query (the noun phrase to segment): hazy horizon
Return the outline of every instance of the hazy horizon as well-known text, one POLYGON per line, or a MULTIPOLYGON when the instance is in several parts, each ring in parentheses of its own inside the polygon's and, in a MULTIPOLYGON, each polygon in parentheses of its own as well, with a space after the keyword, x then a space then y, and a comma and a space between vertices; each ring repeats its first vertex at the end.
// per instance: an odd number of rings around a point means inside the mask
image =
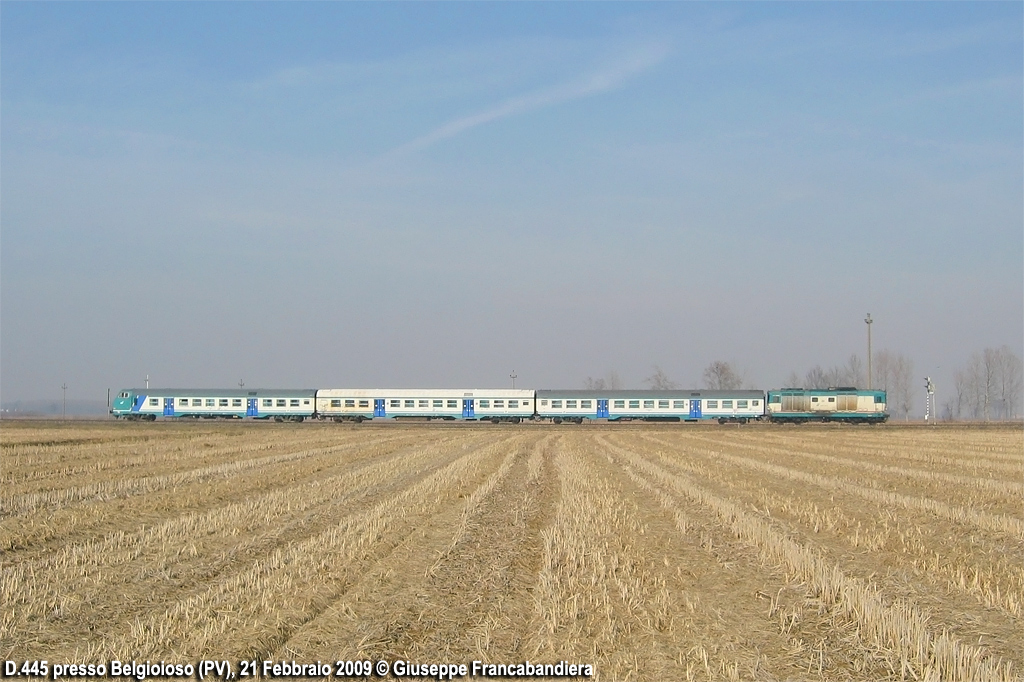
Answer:
POLYGON ((956 370, 977 350, 1005 345, 1024 356, 1024 7, 1018 3, 531 4, 3 3, 0 35, 0 392, 4 402, 54 400, 103 400, 106 390, 149 385, 188 387, 417 387, 510 386, 513 369, 520 388, 571 388, 615 370, 627 387, 641 387, 655 364, 683 388, 698 387, 710 361, 730 361, 756 388, 779 388, 789 375, 866 356, 865 313, 873 315, 873 346, 911 357, 915 376, 935 378, 940 406, 956 370))

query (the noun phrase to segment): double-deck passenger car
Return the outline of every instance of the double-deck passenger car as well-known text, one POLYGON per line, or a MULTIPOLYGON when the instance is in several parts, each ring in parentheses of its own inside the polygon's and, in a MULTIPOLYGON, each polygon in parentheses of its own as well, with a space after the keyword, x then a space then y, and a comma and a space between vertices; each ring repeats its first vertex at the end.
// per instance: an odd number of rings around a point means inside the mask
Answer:
POLYGON ((180 418, 238 418, 273 419, 277 421, 301 421, 314 415, 316 390, 312 389, 260 389, 256 390, 208 389, 136 389, 121 390, 115 398, 110 412, 115 416, 133 420, 141 419, 154 420, 157 416, 180 418))
POLYGON ((764 415, 764 394, 756 390, 537 390, 536 395, 538 418, 548 418, 557 423, 565 421, 580 423, 585 419, 664 421, 696 421, 717 419, 721 422, 744 422, 761 419, 764 415))
POLYGON ((771 421, 798 423, 813 421, 857 423, 880 423, 887 420, 886 405, 886 392, 882 390, 859 390, 853 387, 838 387, 825 389, 810 389, 792 388, 768 391, 767 415, 771 421))
POLYGON ((316 408, 318 417, 340 421, 360 421, 377 418, 413 418, 455 420, 488 420, 494 422, 518 422, 534 417, 534 391, 510 389, 322 389, 317 391, 316 408))

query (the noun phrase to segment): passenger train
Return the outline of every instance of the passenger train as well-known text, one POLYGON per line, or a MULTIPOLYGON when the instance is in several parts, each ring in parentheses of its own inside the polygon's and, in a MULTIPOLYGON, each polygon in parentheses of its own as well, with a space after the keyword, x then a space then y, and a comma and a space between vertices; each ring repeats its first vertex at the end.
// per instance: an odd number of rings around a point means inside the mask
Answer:
POLYGON ((881 423, 887 420, 885 391, 841 387, 825 389, 735 390, 555 390, 477 389, 238 389, 125 389, 118 393, 109 412, 115 417, 133 420, 242 418, 299 422, 310 419, 356 422, 371 420, 404 419, 521 423, 527 421, 582 424, 586 421, 696 422, 714 420, 724 424, 757 421, 800 423, 807 422, 881 423))

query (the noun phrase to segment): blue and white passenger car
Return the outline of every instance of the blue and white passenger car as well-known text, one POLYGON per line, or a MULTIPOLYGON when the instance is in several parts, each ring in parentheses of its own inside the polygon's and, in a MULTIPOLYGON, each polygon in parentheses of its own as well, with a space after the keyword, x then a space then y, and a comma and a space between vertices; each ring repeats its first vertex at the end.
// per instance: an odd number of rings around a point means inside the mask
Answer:
POLYGON ((316 409, 318 417, 338 421, 360 421, 378 418, 411 418, 453 420, 483 420, 518 423, 534 416, 534 391, 510 389, 319 389, 316 398, 316 409))
POLYGON ((812 421, 856 423, 881 423, 886 421, 889 415, 886 410, 886 392, 882 390, 859 390, 853 387, 838 387, 825 389, 788 388, 768 391, 767 413, 770 420, 776 422, 802 423, 812 421))
POLYGON ((537 417, 549 419, 557 423, 565 421, 580 423, 585 419, 664 421, 696 421, 716 419, 722 422, 744 422, 761 419, 764 415, 764 393, 756 390, 715 391, 711 390, 537 390, 537 417))
POLYGON ((312 389, 268 389, 246 390, 218 389, 135 389, 122 389, 114 399, 110 414, 117 418, 154 420, 158 417, 173 418, 239 418, 272 419, 279 421, 301 421, 314 415, 316 390, 312 389))

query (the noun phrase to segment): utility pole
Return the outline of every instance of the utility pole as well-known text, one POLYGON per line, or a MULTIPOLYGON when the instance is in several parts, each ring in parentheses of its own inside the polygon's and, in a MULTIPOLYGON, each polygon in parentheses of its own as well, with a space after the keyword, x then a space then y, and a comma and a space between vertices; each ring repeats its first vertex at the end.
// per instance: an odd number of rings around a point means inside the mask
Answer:
POLYGON ((66 391, 68 387, 66 382, 62 384, 63 396, 62 416, 62 420, 66 419, 66 391))
POLYGON ((512 381, 512 388, 515 389, 515 381, 517 377, 515 370, 514 369, 510 375, 509 375, 512 381))
POLYGON ((244 381, 240 379, 238 383, 240 389, 244 388, 244 381))
POLYGON ((871 336, 871 326, 873 321, 869 312, 864 320, 867 325, 867 387, 870 391, 872 388, 872 359, 871 336))

